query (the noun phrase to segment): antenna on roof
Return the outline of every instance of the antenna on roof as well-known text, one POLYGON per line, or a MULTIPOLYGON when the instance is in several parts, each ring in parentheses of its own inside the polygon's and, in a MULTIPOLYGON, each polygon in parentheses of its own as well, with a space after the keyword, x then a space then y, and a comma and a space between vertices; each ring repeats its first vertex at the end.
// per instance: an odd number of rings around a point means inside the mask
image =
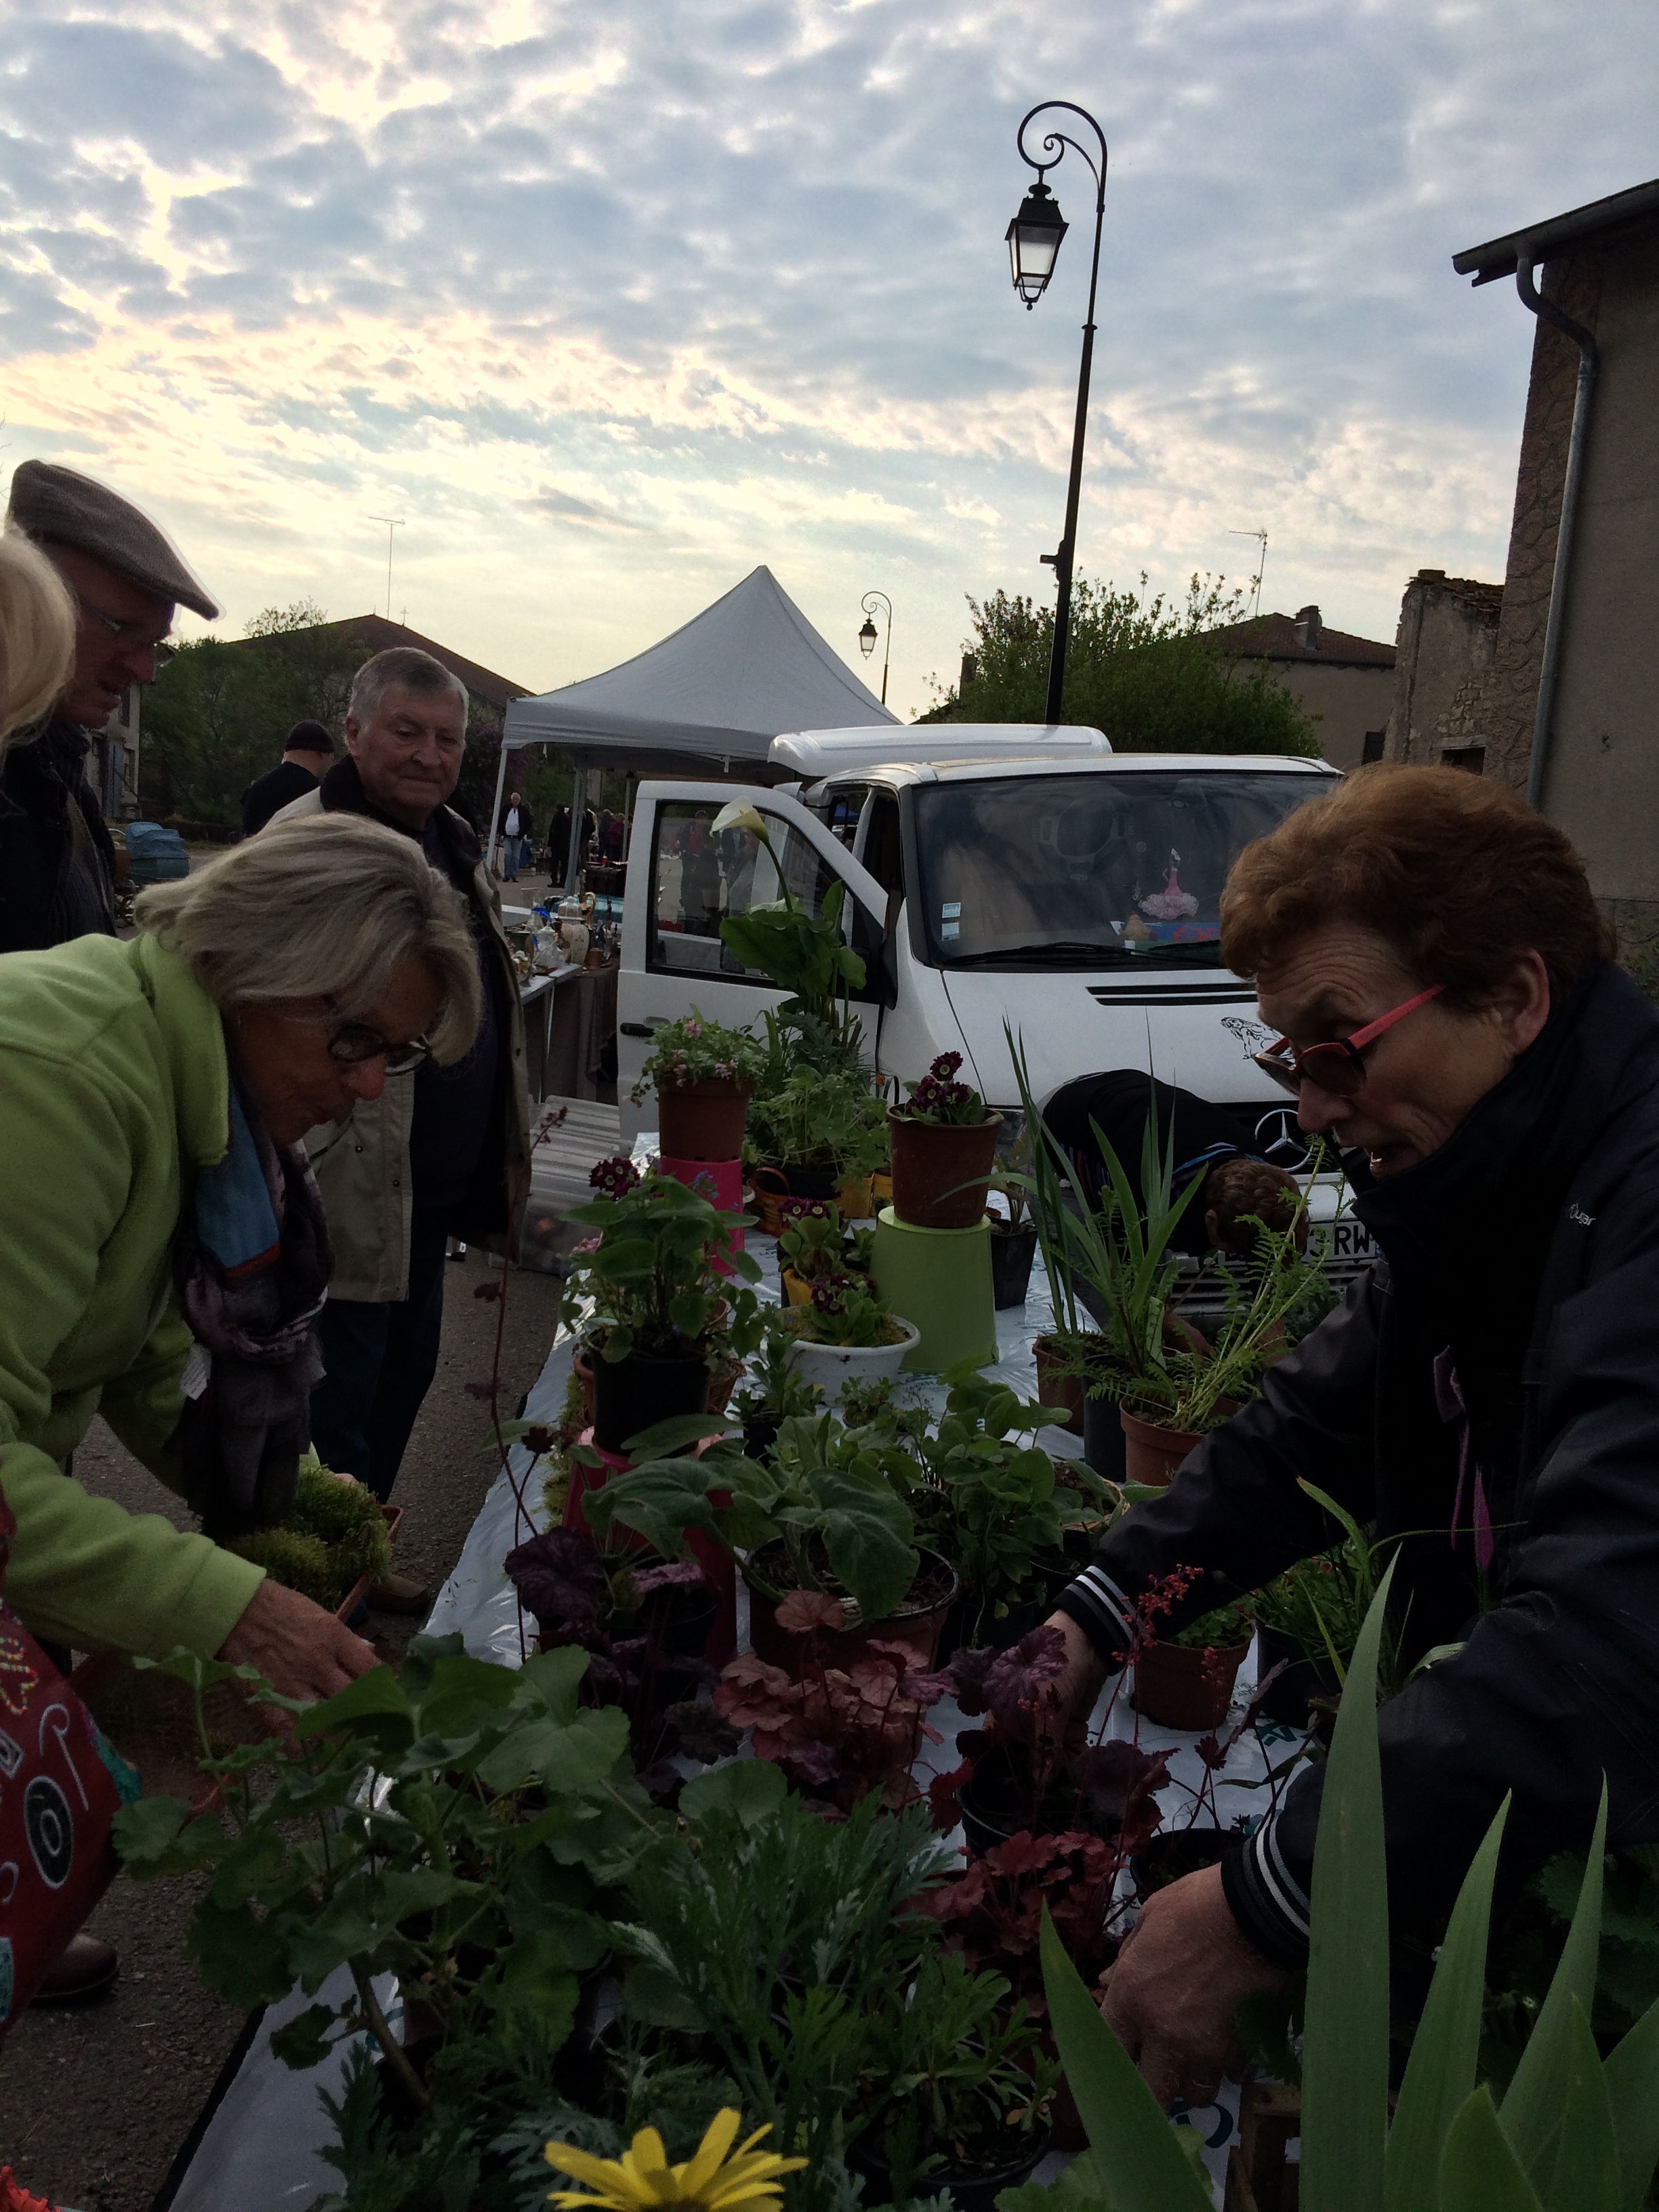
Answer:
POLYGON ((1260 556, 1257 573, 1254 580, 1254 600, 1252 618, 1260 615, 1261 590, 1266 562, 1269 532, 1264 528, 1253 529, 1230 529, 1227 534, 1250 536, 1259 541, 1260 556))
POLYGON ((395 529, 404 526, 404 519, 374 515, 368 518, 386 524, 388 529, 387 587, 386 597, 386 619, 391 619, 392 565, 392 551, 395 529))

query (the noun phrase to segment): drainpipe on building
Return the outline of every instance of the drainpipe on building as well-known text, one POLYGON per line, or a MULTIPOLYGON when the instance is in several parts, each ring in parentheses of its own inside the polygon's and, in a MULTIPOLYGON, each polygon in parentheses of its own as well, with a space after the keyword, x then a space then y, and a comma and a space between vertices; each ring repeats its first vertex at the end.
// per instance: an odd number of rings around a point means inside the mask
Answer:
POLYGON ((1593 335, 1538 293, 1532 280, 1534 258, 1528 240, 1521 240, 1516 246, 1516 280, 1518 296, 1531 313, 1562 332, 1577 345, 1580 357, 1565 470, 1527 787, 1528 804, 1541 811, 1552 731, 1560 641, 1588 425, 1599 362, 1599 352, 1593 335))

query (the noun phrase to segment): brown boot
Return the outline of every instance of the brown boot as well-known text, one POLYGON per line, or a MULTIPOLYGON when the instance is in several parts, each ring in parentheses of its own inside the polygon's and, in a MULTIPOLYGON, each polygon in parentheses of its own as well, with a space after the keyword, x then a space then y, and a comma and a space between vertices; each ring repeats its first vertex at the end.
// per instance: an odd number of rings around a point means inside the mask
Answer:
POLYGON ((413 1577, 390 1571, 370 1584, 365 1597, 369 1608, 398 1614, 419 1615, 429 1611, 433 1597, 428 1587, 413 1577))
POLYGON ((103 1993, 113 1984, 118 1972, 118 1957, 112 1945, 83 1931, 76 1934, 39 1984, 32 2002, 38 2005, 64 2004, 83 2001, 103 1993))

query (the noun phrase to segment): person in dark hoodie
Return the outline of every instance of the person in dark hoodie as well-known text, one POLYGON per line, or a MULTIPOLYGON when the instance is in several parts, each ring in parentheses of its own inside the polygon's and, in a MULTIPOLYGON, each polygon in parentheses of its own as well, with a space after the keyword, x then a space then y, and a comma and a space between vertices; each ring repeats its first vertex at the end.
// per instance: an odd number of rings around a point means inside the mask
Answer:
POLYGON ((19 465, 12 477, 7 524, 31 539, 49 559, 72 595, 76 614, 75 659, 62 690, 36 732, 15 734, 0 766, 0 952, 45 949, 91 933, 114 935, 113 847, 86 765, 93 742, 132 686, 150 684, 178 603, 211 622, 219 611, 161 530, 129 502, 92 479, 62 466, 33 459, 19 465))
POLYGON ((319 783, 333 758, 334 743, 326 727, 314 720, 301 720, 289 730, 280 763, 255 779, 243 793, 240 805, 244 836, 255 836, 276 813, 299 798, 308 795, 319 783))
MULTIPOLYGON (((465 753, 467 692, 435 658, 412 647, 394 647, 372 657, 355 676, 344 722, 348 752, 312 791, 280 811, 276 822, 344 811, 368 816, 411 837, 465 899, 479 960, 483 1010, 473 1048, 453 1065, 389 1077, 380 1097, 307 1134, 334 1250, 334 1271, 318 1331, 326 1374, 311 1398, 313 1442, 325 1463, 367 1484, 383 1502, 390 1496, 415 1419, 436 1370, 442 1315, 444 1255, 449 1232, 475 1242, 512 1240, 528 1192, 530 1139, 522 1019, 517 980, 481 843, 449 801, 465 753)), ((387 1611, 422 1612, 429 1595, 413 1578, 389 1575, 371 1589, 368 1602, 387 1611)))
MULTIPOLYGON (((1136 1604, 1180 1566, 1198 1576, 1159 1624, 1161 1635, 1340 1540, 1304 1480, 1398 1545, 1391 1605, 1405 1668, 1436 1655, 1378 1713, 1391 1927, 1432 1936, 1506 1794, 1505 1877, 1589 1841, 1605 1776, 1610 1846, 1659 1840, 1659 1014, 1610 957, 1611 935, 1566 837, 1506 788, 1449 769, 1366 767, 1243 850, 1223 892, 1221 949, 1231 968, 1255 980, 1264 1019, 1284 1033, 1258 1061, 1298 1098, 1301 1127, 1359 1155, 1356 1208, 1383 1255, 1338 1310, 1264 1376, 1261 1398, 1200 1442, 1161 1498, 1136 1504, 1058 1602, 1068 1663, 1056 1692, 1056 1725, 1086 1710, 1133 1639, 1136 1604)), ((1301 1770, 1273 1815, 1216 1867, 1177 1881, 1149 1901, 1109 1979, 1104 2014, 1160 2098, 1206 2101, 1234 2056, 1236 2006, 1306 1962, 1311 1871, 1323 1768, 1301 1770)))

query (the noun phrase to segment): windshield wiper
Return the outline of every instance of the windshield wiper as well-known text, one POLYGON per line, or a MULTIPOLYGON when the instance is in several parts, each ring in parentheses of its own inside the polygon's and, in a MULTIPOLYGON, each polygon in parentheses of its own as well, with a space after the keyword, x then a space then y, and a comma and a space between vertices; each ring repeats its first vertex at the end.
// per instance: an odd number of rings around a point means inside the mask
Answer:
POLYGON ((1209 964, 1221 965, 1218 939, 1196 939, 1176 943, 1150 941, 1142 951, 1117 939, 1107 941, 1060 940, 968 953, 944 960, 947 969, 1015 963, 1054 963, 1099 964, 1117 963, 1154 964, 1175 956, 1200 955, 1209 964))

